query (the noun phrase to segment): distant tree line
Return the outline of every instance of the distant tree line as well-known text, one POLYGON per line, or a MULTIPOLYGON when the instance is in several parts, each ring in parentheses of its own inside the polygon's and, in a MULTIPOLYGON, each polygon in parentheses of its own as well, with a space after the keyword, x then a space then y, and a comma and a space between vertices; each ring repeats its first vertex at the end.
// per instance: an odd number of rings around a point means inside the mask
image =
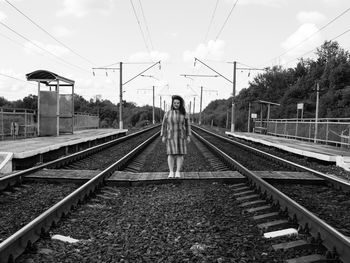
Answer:
MULTIPOLYGON (((297 118, 297 103, 304 103, 304 118, 314 118, 316 105, 316 82, 320 86, 319 118, 341 118, 345 117, 350 118, 350 56, 349 52, 340 47, 337 42, 327 41, 316 50, 316 59, 300 59, 295 68, 284 68, 280 66, 275 66, 257 75, 249 84, 248 88, 241 90, 235 99, 236 109, 236 126, 237 130, 245 131, 247 129, 248 111, 249 101, 252 105, 251 112, 260 114, 260 105, 256 101, 261 100, 278 103, 282 106, 271 106, 271 118, 297 118)), ((232 97, 228 99, 212 101, 204 110, 202 116, 202 123, 223 127, 230 125, 232 97)), ((267 107, 263 106, 263 117, 266 118, 267 107)), ((194 116, 197 120, 198 115, 194 116)))
MULTIPOLYGON (((75 112, 79 112, 93 114, 98 114, 100 117, 100 128, 118 128, 119 124, 119 103, 116 105, 108 100, 95 100, 91 99, 88 101, 81 96, 74 94, 74 108, 75 112)), ((141 127, 152 123, 152 106, 147 105, 142 107, 137 107, 135 103, 125 101, 123 104, 123 117, 124 127, 141 127)), ((22 100, 10 101, 6 100, 4 97, 0 97, 0 107, 7 108, 17 108, 37 110, 37 95, 30 94, 22 100)), ((165 112, 156 107, 155 108, 155 121, 158 123, 165 112)))

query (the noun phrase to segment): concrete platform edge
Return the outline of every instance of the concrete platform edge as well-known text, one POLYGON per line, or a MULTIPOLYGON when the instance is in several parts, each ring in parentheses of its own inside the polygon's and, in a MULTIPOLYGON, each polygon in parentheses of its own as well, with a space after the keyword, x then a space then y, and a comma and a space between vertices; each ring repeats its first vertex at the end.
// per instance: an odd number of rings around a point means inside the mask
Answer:
POLYGON ((0 164, 0 173, 7 174, 11 172, 12 170, 12 163, 13 153, 7 152, 0 152, 0 156, 4 157, 0 159, 3 159, 0 164))
POLYGON ((49 151, 56 150, 62 147, 69 146, 93 140, 98 139, 116 134, 123 133, 129 131, 126 129, 122 129, 124 130, 119 130, 112 132, 104 134, 97 135, 93 137, 87 137, 64 142, 55 144, 38 149, 30 151, 28 151, 20 153, 14 153, 14 154, 13 158, 22 159, 33 156, 33 155, 45 153, 49 151))
POLYGON ((263 140, 242 135, 240 135, 229 132, 226 131, 225 134, 235 137, 250 141, 257 142, 265 145, 270 146, 290 152, 308 157, 310 157, 325 161, 332 162, 336 162, 336 157, 338 156, 332 156, 309 151, 301 150, 287 146, 279 144, 273 143, 263 140))

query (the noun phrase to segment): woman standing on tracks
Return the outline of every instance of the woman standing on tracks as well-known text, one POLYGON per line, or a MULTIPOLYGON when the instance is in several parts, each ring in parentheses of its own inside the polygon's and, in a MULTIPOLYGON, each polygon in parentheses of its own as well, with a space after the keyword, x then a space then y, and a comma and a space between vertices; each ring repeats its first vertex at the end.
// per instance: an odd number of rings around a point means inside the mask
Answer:
POLYGON ((183 98, 177 95, 172 96, 171 110, 165 113, 162 125, 161 132, 162 142, 165 143, 166 141, 166 147, 168 158, 168 164, 170 172, 168 178, 181 178, 180 172, 183 164, 184 159, 184 155, 187 154, 187 142, 190 142, 191 129, 190 128, 190 122, 185 110, 183 98), (176 160, 176 171, 174 175, 174 170, 175 158, 176 160))

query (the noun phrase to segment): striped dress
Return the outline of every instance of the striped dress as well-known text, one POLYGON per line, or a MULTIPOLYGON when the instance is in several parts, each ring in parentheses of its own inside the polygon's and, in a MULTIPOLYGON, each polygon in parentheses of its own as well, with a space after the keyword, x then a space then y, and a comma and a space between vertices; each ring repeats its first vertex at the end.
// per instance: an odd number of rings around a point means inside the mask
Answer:
POLYGON ((161 131, 161 137, 166 137, 166 147, 168 155, 182 155, 187 154, 187 144, 186 140, 187 136, 191 135, 190 122, 188 116, 183 115, 177 110, 169 110, 164 116, 161 131))

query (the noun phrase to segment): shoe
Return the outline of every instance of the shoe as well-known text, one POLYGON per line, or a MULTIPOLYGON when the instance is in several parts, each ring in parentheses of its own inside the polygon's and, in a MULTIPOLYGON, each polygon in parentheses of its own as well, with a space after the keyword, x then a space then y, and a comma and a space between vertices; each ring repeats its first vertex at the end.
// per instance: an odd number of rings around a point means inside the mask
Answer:
POLYGON ((179 171, 176 171, 175 174, 175 178, 180 178, 181 176, 179 171))
POLYGON ((174 178, 174 172, 170 172, 168 176, 168 178, 174 178))

